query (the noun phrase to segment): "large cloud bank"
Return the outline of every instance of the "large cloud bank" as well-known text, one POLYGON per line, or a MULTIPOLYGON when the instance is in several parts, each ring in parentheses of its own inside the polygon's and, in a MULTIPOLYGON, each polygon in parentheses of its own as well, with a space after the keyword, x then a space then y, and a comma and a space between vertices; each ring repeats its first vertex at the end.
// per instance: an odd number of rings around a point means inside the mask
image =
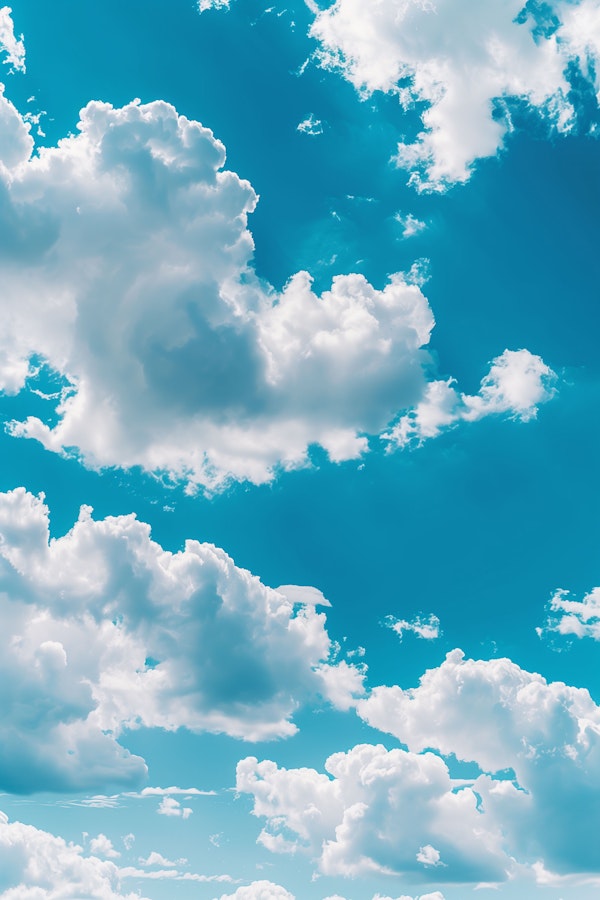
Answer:
POLYGON ((13 791, 98 789, 107 784, 134 785, 146 776, 144 761, 123 749, 116 740, 124 727, 207 730, 252 740, 285 736, 296 732, 290 717, 302 702, 319 695, 346 709, 362 688, 361 671, 345 662, 329 663, 332 646, 325 628, 325 617, 314 605, 325 601, 317 590, 292 587, 272 591, 247 571, 237 568, 225 552, 212 545, 188 541, 183 551, 171 554, 150 539, 150 528, 131 515, 94 521, 86 508, 69 534, 49 541, 48 511, 41 500, 21 488, 0 496, 0 599, 2 623, 0 665, 4 687, 4 713, 0 729, 0 788, 13 791))
POLYGON ((421 115, 422 129, 415 140, 399 142, 397 163, 411 171, 411 180, 419 189, 438 190, 468 179, 475 160, 496 154, 512 126, 509 101, 520 100, 539 111, 558 131, 569 131, 576 114, 569 99, 570 86, 565 74, 570 65, 576 65, 597 93, 600 83, 596 74, 600 51, 600 14, 595 0, 551 0, 547 3, 487 0, 438 0, 434 3, 410 0, 398 4, 397 0, 339 0, 317 14, 310 33, 318 40, 321 64, 340 71, 364 96, 377 91, 395 92, 405 108, 424 105, 421 115))
POLYGON ((250 184, 224 168, 225 149, 207 128, 180 115, 164 101, 118 109, 93 101, 82 111, 77 133, 33 156, 29 127, 6 97, 0 97, 0 195, 1 281, 0 389, 16 394, 24 385, 37 357, 67 380, 53 423, 33 417, 12 424, 13 434, 34 437, 58 453, 73 448, 92 466, 139 466, 212 488, 231 477, 259 482, 271 479, 275 467, 303 464, 311 444, 321 444, 335 461, 358 457, 367 447, 367 434, 379 434, 403 411, 424 401, 431 360, 426 349, 435 320, 420 287, 397 272, 380 291, 359 274, 336 276, 329 291, 316 295, 307 272, 295 274, 280 294, 258 279, 250 263, 254 245, 246 221, 257 200, 250 184))
POLYGON ((501 882, 525 865, 534 877, 549 879, 549 871, 563 875, 599 872, 595 824, 600 794, 600 711, 586 690, 548 682, 505 659, 486 661, 465 660, 461 651, 453 651, 439 668, 426 672, 418 688, 378 687, 356 707, 368 724, 394 735, 409 748, 388 750, 382 746, 360 745, 326 760, 326 774, 310 769, 282 770, 273 762, 247 758, 238 765, 238 789, 254 795, 254 813, 268 820, 259 839, 275 853, 304 848, 316 857, 323 873, 354 876, 371 872, 403 874, 433 882, 501 882), (472 780, 454 779, 443 757, 477 762, 481 774, 472 780), (561 812, 566 808, 574 813, 567 822, 561 812))

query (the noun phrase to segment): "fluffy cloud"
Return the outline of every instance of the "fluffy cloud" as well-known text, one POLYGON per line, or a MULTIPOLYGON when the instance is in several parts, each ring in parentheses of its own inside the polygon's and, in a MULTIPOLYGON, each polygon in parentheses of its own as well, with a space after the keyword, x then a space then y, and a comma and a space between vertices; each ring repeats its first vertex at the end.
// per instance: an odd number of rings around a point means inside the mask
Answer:
POLYGON ((4 814, 0 814, 0 899, 5 900, 63 900, 63 898, 84 897, 88 900, 143 900, 138 894, 120 893, 120 871, 112 862, 92 856, 84 856, 82 848, 49 833, 18 822, 10 823, 4 814))
MULTIPOLYGON (((403 895, 395 899, 398 900, 445 900, 444 895, 438 891, 433 891, 435 892, 420 895, 417 897, 412 897, 407 895, 403 895)), ((377 894, 372 900, 393 900, 393 898, 377 894)))
MULTIPOLYGON (((224 168, 225 149, 208 129, 179 115, 169 103, 131 104, 120 109, 94 101, 82 111, 77 133, 33 155, 29 126, 4 96, 0 97, 0 276, 3 286, 0 310, 0 390, 17 393, 41 361, 64 380, 59 402, 48 401, 48 422, 34 415, 12 425, 12 434, 36 438, 54 452, 74 452, 90 466, 142 466, 211 490, 231 477, 258 483, 271 479, 276 468, 304 464, 311 444, 321 444, 334 462, 359 457, 368 447, 366 434, 378 435, 404 410, 430 402, 425 371, 432 367, 427 347, 435 320, 416 279, 396 272, 380 291, 359 274, 335 276, 330 290, 315 295, 309 273, 296 273, 280 293, 258 279, 251 265, 253 243, 246 219, 258 200, 250 184, 224 168)), ((511 408, 484 399, 462 415, 452 410, 453 421, 511 408)), ((448 384, 455 408, 463 402, 448 384)))
POLYGON ((370 725, 393 734, 415 753, 433 747, 445 755, 476 762, 484 773, 474 784, 491 819, 501 824, 511 854, 525 863, 540 859, 558 873, 597 872, 599 864, 593 826, 600 801, 600 710, 587 691, 556 682, 548 683, 539 675, 527 672, 507 658, 487 661, 466 660, 460 650, 449 653, 443 665, 424 674, 419 687, 406 691, 396 686, 375 688, 367 699, 358 703, 358 712, 370 725), (514 781, 489 777, 505 769, 514 774, 514 781), (564 808, 574 811, 567 823, 563 816, 564 808))
POLYGON ((25 71, 25 47, 22 38, 16 38, 14 31, 14 24, 11 15, 12 11, 10 7, 0 7, 0 53, 4 53, 6 57, 3 62, 9 65, 12 69, 23 72, 25 71))
POLYGON ((550 614, 543 628, 537 629, 540 636, 549 632, 556 632, 562 635, 577 637, 590 637, 596 640, 600 640, 600 588, 596 587, 580 601, 569 599, 569 592, 562 589, 556 591, 550 602, 550 614))
POLYGON ((329 875, 404 874, 428 880, 459 881, 499 881, 506 878, 511 861, 503 852, 501 830, 481 812, 476 788, 452 781, 446 763, 434 753, 417 754, 400 749, 386 750, 383 746, 358 745, 346 753, 333 754, 325 763, 326 775, 311 769, 286 770, 271 762, 250 757, 238 763, 237 788, 254 796, 254 814, 268 819, 259 840, 273 852, 291 852, 302 848, 317 857, 321 871, 329 875), (440 866, 430 866, 433 857, 440 866))
POLYGON ((295 275, 280 294, 258 280, 250 264, 254 244, 246 220, 258 200, 250 184, 224 169, 225 149, 209 130, 181 116, 167 103, 131 104, 119 110, 95 101, 82 110, 79 133, 32 157, 29 129, 6 98, 1 100, 0 115, 6 125, 0 154, 6 163, 0 198, 2 305, 0 381, 7 392, 22 388, 31 356, 38 355, 69 382, 58 409, 59 422, 52 428, 35 417, 15 427, 15 433, 36 437, 54 451, 76 446, 90 465, 144 466, 206 485, 218 484, 229 475, 258 482, 268 479, 274 466, 301 464, 311 443, 320 443, 335 461, 356 457, 367 447, 363 432, 378 433, 399 410, 419 401, 425 382, 422 366, 434 319, 420 288, 397 273, 378 291, 360 275, 337 276, 330 290, 317 297, 306 272, 295 275))
POLYGON ((536 417, 539 405, 554 397, 556 376, 541 358, 524 349, 516 351, 505 350, 503 354, 493 360, 488 374, 482 379, 479 392, 475 395, 460 394, 454 386, 454 379, 434 381, 427 386, 424 398, 414 409, 400 419, 384 437, 394 445, 402 447, 414 443, 421 443, 462 421, 476 421, 488 415, 504 414, 524 422, 536 417))
POLYGON ((238 888, 233 894, 221 895, 220 900, 295 900, 294 896, 282 886, 266 880, 260 880, 249 885, 238 888))
MULTIPOLYGON (((69 534, 49 541, 48 511, 42 500, 20 489, 0 495, 0 613, 2 620, 0 667, 4 688, 4 714, 0 728, 0 784, 3 789, 26 792, 39 789, 88 790, 109 783, 131 786, 146 777, 144 761, 129 754, 116 742, 121 729, 140 726, 220 732, 251 740, 290 735, 296 730, 290 719, 299 704, 319 694, 346 708, 353 692, 362 692, 362 676, 358 667, 328 662, 332 646, 325 628, 325 616, 314 607, 323 597, 314 589, 294 588, 291 601, 285 593, 265 587, 254 575, 236 567, 224 550, 189 540, 182 551, 172 554, 151 540, 149 527, 128 515, 94 522, 87 507, 69 534)), ((163 796, 163 802, 178 803, 170 796, 163 796)))
POLYGON ((511 126, 510 101, 516 99, 539 111, 560 132, 571 128, 575 113, 568 99, 569 85, 564 75, 568 65, 575 63, 598 91, 597 63, 600 55, 600 17, 596 0, 552 0, 546 3, 537 2, 482 0, 474 5, 470 0, 439 0, 435 3, 409 0, 401 4, 394 0, 365 3, 360 0, 338 0, 317 14, 310 33, 319 43, 318 55, 323 66, 340 71, 364 97, 376 91, 394 92, 406 109, 422 103, 426 107, 421 114, 422 131, 413 142, 399 142, 397 163, 412 172, 411 181, 421 190, 442 190, 450 184, 468 180, 474 161, 498 153, 511 126))

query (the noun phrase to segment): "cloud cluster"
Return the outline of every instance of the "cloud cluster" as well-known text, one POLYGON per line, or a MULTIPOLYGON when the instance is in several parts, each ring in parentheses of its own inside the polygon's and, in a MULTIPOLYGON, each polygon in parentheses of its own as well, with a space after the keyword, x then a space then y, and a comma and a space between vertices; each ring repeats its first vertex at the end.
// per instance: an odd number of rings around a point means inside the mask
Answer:
POLYGON ((5 55, 4 63, 10 66, 12 70, 25 72, 25 46, 22 38, 16 38, 14 30, 14 25, 11 14, 13 10, 9 7, 5 6, 0 8, 0 53, 5 55))
POLYGON ((590 637, 595 640, 600 640, 600 588, 595 587, 579 601, 571 599, 568 591, 561 589, 557 590, 550 601, 550 612, 544 627, 537 629, 539 635, 542 636, 550 632, 555 632, 562 635, 581 638, 590 637))
MULTIPOLYGON (((77 453, 89 466, 142 466, 211 490, 232 478, 258 483, 271 479, 276 468, 305 464, 311 444, 320 444, 334 461, 356 458, 368 448, 367 435, 379 435, 404 409, 417 408, 392 431, 391 443, 402 444, 404 434, 422 434, 424 420, 475 419, 494 411, 520 415, 522 398, 500 402, 494 397, 496 369, 514 370, 516 355, 499 357, 480 398, 461 398, 449 382, 426 383, 432 360, 426 348, 435 322, 426 299, 413 277, 394 273, 381 291, 359 274, 335 276, 330 289, 317 296, 308 273, 296 273, 280 292, 258 279, 251 264, 253 243, 246 219, 258 200, 250 184, 224 168, 225 149, 207 128, 178 114, 168 103, 130 104, 120 109, 94 101, 82 111, 77 133, 33 155, 29 125, 5 97, 0 96, 0 276, 3 288, 0 304, 0 389, 13 394, 22 389, 40 359, 64 380, 59 402, 49 400, 47 421, 33 415, 11 425, 12 434, 36 438, 52 451, 77 453)), ((550 372, 538 358, 519 350, 543 372, 550 372)))
POLYGON ((282 886, 266 880, 260 880, 239 888, 232 894, 222 895, 218 900, 295 900, 294 896, 282 886))
POLYGON ((569 65, 576 64, 597 92, 600 83, 596 74, 600 51, 600 23, 596 0, 554 0, 537 2, 482 0, 474 5, 470 0, 437 0, 436 4, 413 0, 399 4, 394 0, 365 3, 360 0, 338 0, 323 11, 316 8, 311 34, 319 43, 318 56, 323 66, 340 71, 364 97, 378 91, 395 93, 405 108, 418 107, 423 128, 415 140, 399 141, 397 163, 411 172, 411 181, 421 190, 442 190, 451 184, 468 180, 475 160, 497 154, 512 127, 509 103, 514 100, 522 101, 545 117, 558 131, 565 132, 573 125, 575 113, 569 99, 569 85, 565 73, 569 65))
POLYGON ((403 447, 412 444, 420 444, 463 421, 476 421, 489 415, 503 414, 521 421, 527 421, 536 417, 539 406, 552 398, 555 392, 556 375, 540 357, 525 349, 515 351, 505 350, 503 354, 493 360, 488 374, 482 379, 479 392, 473 396, 461 393, 454 387, 454 379, 433 381, 428 384, 424 397, 415 408, 401 418, 384 437, 394 446, 403 447))
POLYGON ((454 755, 461 760, 476 762, 484 773, 475 784, 484 808, 503 828, 511 855, 527 863, 540 859, 558 873, 599 871, 599 862, 592 828, 600 801, 600 710, 587 691, 558 682, 547 683, 540 675, 523 670, 509 659, 468 661, 458 649, 449 654, 442 665, 425 673, 418 688, 405 691, 396 686, 375 688, 367 699, 358 703, 358 713, 371 725, 394 735, 416 753, 432 747, 446 756, 454 755), (507 770, 514 776, 514 781, 489 777, 507 770), (566 822, 563 812, 566 808, 574 813, 566 822))
POLYGON ((0 899, 5 900, 58 900, 69 897, 79 897, 88 900, 143 900, 138 893, 122 893, 120 886, 120 871, 114 863, 94 856, 84 856, 82 847, 69 843, 49 833, 19 822, 10 822, 4 814, 0 812, 0 899))
MULTIPOLYGON (((362 672, 347 662, 328 663, 332 647, 325 628, 325 617, 314 605, 325 600, 316 589, 284 588, 281 592, 265 587, 255 576, 237 567, 222 549, 188 540, 183 551, 171 554, 150 539, 150 528, 131 515, 93 521, 89 508, 83 508, 78 522, 66 536, 49 540, 48 511, 42 500, 20 489, 0 495, 0 613, 2 620, 0 667, 5 686, 4 713, 0 729, 0 787, 13 791, 97 789, 105 784, 134 785, 146 777, 144 761, 127 753, 116 741, 122 729, 140 726, 222 732, 252 741, 294 734, 291 717, 301 703, 320 694, 345 709, 362 690, 362 672)), ((164 796, 162 813, 190 815, 172 796, 164 796)))
POLYGON ((475 788, 454 782, 444 761, 433 753, 418 754, 399 749, 387 750, 381 745, 357 745, 346 753, 338 753, 326 759, 324 775, 313 769, 286 770, 271 762, 249 757, 237 764, 237 788, 254 796, 254 814, 268 819, 259 840, 273 852, 288 852, 302 848, 317 857, 320 869, 324 874, 354 877, 377 873, 409 876, 431 881, 500 881, 506 878, 511 863, 503 851, 501 830, 496 826, 485 822, 475 788))
POLYGON ((357 712, 369 725, 396 736, 408 749, 394 749, 364 744, 329 757, 323 773, 309 768, 288 770, 250 756, 238 763, 237 788, 253 796, 255 815, 267 819, 259 839, 271 852, 286 853, 302 850, 316 858, 323 874, 353 877, 374 873, 399 875, 430 883, 499 883, 519 873, 544 884, 553 879, 587 877, 600 871, 594 828, 600 799, 600 709, 585 690, 546 680, 506 659, 467 661, 460 650, 454 650, 440 667, 428 671, 414 690, 380 686, 357 704, 357 712), (470 780, 451 776, 451 758, 476 763, 480 774, 470 780), (573 813, 565 820, 564 809, 573 813))

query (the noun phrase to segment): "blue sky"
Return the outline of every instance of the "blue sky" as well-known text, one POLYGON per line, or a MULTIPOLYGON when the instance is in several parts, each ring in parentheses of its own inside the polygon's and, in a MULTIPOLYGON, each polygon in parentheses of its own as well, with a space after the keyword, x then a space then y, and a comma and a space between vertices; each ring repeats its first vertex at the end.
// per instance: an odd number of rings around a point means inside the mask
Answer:
POLYGON ((463 900, 466 896, 587 900, 597 895, 600 878, 596 840, 600 777, 598 491, 597 243, 600 11, 597 0, 449 2, 200 0, 90 4, 14 2, 0 9, 0 279, 1 543, 0 899, 9 900, 187 900, 463 900))

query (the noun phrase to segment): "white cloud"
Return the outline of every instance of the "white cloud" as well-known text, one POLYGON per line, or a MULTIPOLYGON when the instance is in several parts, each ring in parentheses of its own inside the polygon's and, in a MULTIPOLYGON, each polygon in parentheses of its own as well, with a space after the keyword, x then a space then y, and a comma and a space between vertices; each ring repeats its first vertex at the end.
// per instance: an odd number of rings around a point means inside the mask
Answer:
POLYGON ((419 286, 396 273, 382 290, 374 289, 361 274, 336 276, 330 291, 315 295, 308 273, 297 273, 279 294, 258 279, 251 266, 253 243, 246 219, 258 200, 250 184, 223 169, 225 149, 209 130, 179 115, 168 103, 131 104, 119 110, 93 101, 82 111, 79 132, 32 157, 28 126, 5 98, 0 105, 0 121, 6 119, 0 152, 9 170, 2 181, 0 231, 3 239, 0 380, 5 390, 15 392, 23 385, 30 357, 37 354, 71 383, 58 407, 59 421, 52 429, 36 417, 14 426, 14 433, 34 437, 55 451, 76 447, 89 466, 141 466, 209 487, 231 477, 259 482, 271 479, 274 467, 303 464, 310 444, 320 443, 335 461, 358 457, 368 446, 363 433, 378 433, 401 410, 420 400, 426 382, 422 367, 434 319, 419 286))
POLYGON ((504 854, 501 830, 480 811, 477 788, 452 781, 446 763, 432 752, 419 755, 401 749, 387 750, 382 746, 358 745, 346 753, 333 754, 325 763, 326 775, 309 768, 286 770, 269 761, 258 762, 253 756, 239 762, 237 772, 237 789, 254 796, 254 814, 267 820, 259 840, 272 852, 292 852, 303 850, 317 857, 320 870, 325 874, 355 877, 372 873, 417 876, 427 870, 427 879, 459 881, 504 880, 513 862, 504 854), (445 866, 425 865, 419 857, 428 844, 439 852, 445 866))
POLYGON ((475 395, 460 394, 453 385, 455 380, 433 381, 427 387, 424 398, 415 408, 401 418, 384 437, 394 446, 402 447, 414 443, 420 444, 462 421, 476 421, 486 416, 502 414, 523 421, 528 421, 536 417, 539 406, 552 398, 555 393, 556 374, 537 356, 524 349, 516 351, 506 350, 492 361, 489 373, 482 379, 479 392, 475 395))
POLYGON ((121 873, 114 863, 94 856, 84 857, 82 848, 49 833, 19 822, 9 823, 5 814, 0 814, 0 899, 5 900, 57 900, 68 897, 84 897, 88 900, 142 900, 138 894, 122 894, 120 887, 121 873))
POLYGON ((166 858, 161 854, 156 851, 152 851, 147 858, 140 858, 139 863, 144 866, 160 866, 166 868, 174 868, 179 865, 183 865, 188 861, 185 859, 180 859, 176 861, 173 861, 166 858))
POLYGON ((94 838, 90 839, 90 853, 96 856, 100 856, 109 859, 119 858, 120 854, 114 847, 111 840, 104 834, 100 833, 94 838))
POLYGON ((239 888, 232 894, 222 895, 218 900, 295 900, 294 896, 282 886, 266 880, 260 880, 239 888))
MULTIPOLYGON (((150 527, 128 515, 95 521, 86 507, 68 535, 48 541, 48 511, 42 500, 20 489, 0 495, 0 671, 4 684, 4 714, 1 724, 0 786, 18 792, 47 789, 86 791, 111 782, 130 788, 146 776, 144 761, 129 754, 116 742, 121 729, 141 726, 221 732, 252 741, 294 734, 291 718, 300 704, 320 695, 345 709, 352 702, 345 690, 363 691, 361 673, 348 664, 327 662, 334 649, 325 629, 325 615, 315 608, 315 590, 309 590, 306 606, 299 588, 291 601, 234 564, 224 551, 212 545, 188 541, 182 551, 172 554, 150 539, 150 527)), ((172 809, 176 792, 192 797, 198 791, 172 788, 147 790, 146 794, 163 797, 164 808, 172 809)))
POLYGON ((421 221, 412 214, 403 215, 399 213, 397 213, 394 218, 403 227, 402 237, 406 239, 420 233, 425 230, 427 226, 425 222, 421 221))
POLYGON ((581 638, 590 637, 595 640, 600 640, 600 588, 595 587, 580 601, 569 599, 569 592, 562 589, 557 590, 550 601, 550 614, 543 628, 537 629, 540 636, 548 632, 556 632, 562 635, 581 638))
POLYGON ((206 791, 195 788, 188 788, 186 789, 174 786, 165 788, 159 787, 144 787, 139 793, 133 796, 145 797, 154 796, 171 796, 175 795, 196 796, 213 796, 217 793, 214 791, 206 791))
POLYGON ((422 131, 414 141, 399 140, 397 163, 412 172, 411 180, 420 190, 442 190, 452 183, 468 180, 475 160, 497 154, 512 127, 509 102, 516 98, 539 112, 560 132, 568 131, 575 115, 568 98, 569 86, 564 74, 569 63, 576 62, 598 91, 597 63, 600 55, 600 17, 596 0, 551 0, 547 3, 526 3, 516 0, 499 3, 494 0, 438 0, 434 3, 410 0, 400 4, 395 0, 366 3, 361 0, 339 0, 322 11, 317 10, 310 34, 319 41, 318 57, 324 66, 337 70, 364 96, 379 91, 395 93, 406 109, 423 102, 426 108, 421 114, 422 131))
POLYGON ((198 0, 198 9, 200 13, 201 13, 210 9, 229 9, 230 4, 230 0, 198 0))
MULTIPOLYGON (((368 449, 367 434, 378 435, 405 409, 431 405, 425 372, 432 367, 427 347, 434 322, 417 269, 392 275, 380 291, 359 274, 335 276, 330 290, 315 295, 309 273, 296 273, 279 293, 256 276, 251 264, 253 242, 246 220, 258 200, 250 184, 224 169, 225 149, 209 130, 179 115, 168 103, 131 104, 121 109, 93 101, 82 111, 77 133, 33 156, 29 125, 3 95, 0 99, 0 220, 2 293, 0 314, 0 389, 15 394, 26 384, 34 360, 42 360, 66 382, 58 401, 48 401, 48 413, 57 415, 53 426, 34 416, 11 424, 12 434, 39 439, 50 451, 75 453, 89 466, 143 467, 210 490, 233 478, 259 483, 270 480, 278 468, 306 464, 309 445, 320 444, 334 462, 357 458, 368 449)), ((484 395, 481 404, 452 412, 453 418, 473 419, 502 407, 484 395)), ((455 406, 469 402, 448 386, 455 406)))
MULTIPOLYGON (((459 649, 449 654, 442 665, 425 673, 418 688, 405 691, 396 686, 375 688, 367 699, 358 703, 357 712, 373 727, 390 732, 416 753, 432 747, 445 755, 453 754, 460 760, 475 761, 483 772, 492 774, 508 770, 514 772, 515 782, 482 775, 473 784, 490 819, 503 829, 509 853, 525 865, 541 859, 546 866, 563 873, 598 872, 599 864, 593 826, 600 801, 600 710, 587 691, 556 682, 547 683, 540 675, 527 672, 507 658, 484 661, 466 660, 459 649), (571 815, 565 820, 564 809, 570 809, 571 815)), ((444 848, 433 839, 431 845, 440 849, 443 862, 448 862, 444 848)))
POLYGON ((401 641, 405 632, 411 632, 415 634, 420 638, 427 640, 433 640, 439 638, 440 628, 440 622, 437 616, 431 614, 428 616, 418 616, 411 620, 400 620, 392 616, 385 617, 384 624, 396 633, 401 641))
POLYGON ((170 817, 179 817, 186 819, 192 815, 193 811, 190 807, 182 807, 179 801, 176 800, 172 797, 164 797, 161 801, 158 810, 158 814, 170 817))
POLYGON ((321 120, 317 118, 311 113, 297 125, 297 131, 312 136, 316 136, 323 133, 323 124, 321 120))
POLYGON ((9 65, 13 69, 18 71, 25 72, 25 46, 22 38, 16 38, 14 31, 14 24, 11 16, 12 8, 5 6, 0 8, 0 53, 5 53, 6 57, 3 62, 9 65))
MULTIPOLYGON (((395 899, 397 900, 445 900, 444 895, 438 891, 413 897, 408 895, 403 895, 395 899)), ((374 900, 394 900, 394 898, 378 894, 372 898, 374 900)))

